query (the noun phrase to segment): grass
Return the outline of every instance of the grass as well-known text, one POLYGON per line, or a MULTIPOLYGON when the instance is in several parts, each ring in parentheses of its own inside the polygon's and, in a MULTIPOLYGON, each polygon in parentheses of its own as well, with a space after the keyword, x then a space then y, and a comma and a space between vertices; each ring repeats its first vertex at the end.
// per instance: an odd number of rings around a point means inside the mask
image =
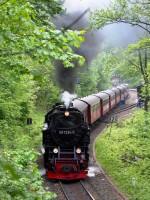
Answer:
POLYGON ((97 138, 95 147, 96 151, 96 156, 98 161, 102 166, 109 176, 111 176, 113 181, 120 189, 124 193, 128 196, 129 200, 150 200, 150 113, 144 113, 143 111, 139 111, 134 114, 131 118, 125 121, 118 124, 114 124, 111 129, 109 128, 105 131, 103 135, 97 138))

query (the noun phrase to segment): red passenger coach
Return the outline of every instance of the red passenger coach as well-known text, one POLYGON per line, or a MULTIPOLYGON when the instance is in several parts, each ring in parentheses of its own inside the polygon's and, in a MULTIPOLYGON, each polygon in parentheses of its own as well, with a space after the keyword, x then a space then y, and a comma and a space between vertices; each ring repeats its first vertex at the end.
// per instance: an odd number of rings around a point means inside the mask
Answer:
POLYGON ((121 97, 120 94, 120 90, 117 88, 112 88, 112 91, 116 92, 115 93, 116 106, 118 103, 119 103, 121 98, 119 97, 121 97))
POLYGON ((100 106, 100 101, 98 97, 91 95, 85 97, 79 100, 82 101, 88 104, 88 117, 89 121, 88 122, 89 124, 93 124, 95 121, 101 117, 100 106))
POLYGON ((104 93, 100 93, 102 92, 95 94, 93 95, 97 97, 100 99, 100 108, 101 116, 104 116, 108 111, 109 113, 109 95, 104 93))
POLYGON ((126 85, 121 85, 122 89, 123 87, 124 93, 124 98, 126 99, 128 96, 128 86, 126 85))
POLYGON ((109 103, 110 109, 109 107, 110 110, 115 107, 116 103, 115 96, 115 92, 111 90, 105 90, 107 91, 102 91, 102 93, 105 93, 109 95, 109 103))
POLYGON ((119 86, 116 88, 120 90, 120 98, 121 102, 123 100, 125 100, 125 88, 123 86, 119 86))

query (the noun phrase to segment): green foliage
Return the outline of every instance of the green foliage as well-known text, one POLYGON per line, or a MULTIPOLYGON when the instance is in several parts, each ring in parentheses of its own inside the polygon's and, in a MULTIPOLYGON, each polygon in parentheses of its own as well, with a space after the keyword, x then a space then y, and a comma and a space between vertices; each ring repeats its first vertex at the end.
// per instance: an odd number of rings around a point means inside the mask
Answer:
POLYGON ((114 57, 116 57, 116 61, 117 61, 114 69, 114 73, 115 73, 119 74, 121 78, 124 82, 129 83, 130 86, 134 87, 140 83, 138 82, 142 82, 143 78, 138 67, 137 68, 138 63, 138 59, 135 55, 128 52, 128 50, 124 49, 119 49, 112 53, 113 58, 114 57))
MULTIPOLYGON (((83 39, 81 38, 82 32, 74 31, 69 30, 64 33, 55 29, 55 27, 52 23, 50 24, 44 24, 36 17, 38 16, 37 12, 31 4, 27 0, 19 1, 14 0, 10 0, 0 7, 1 14, 0 18, 1 24, 0 30, 1 34, 0 38, 1 38, 0 42, 1 50, 0 48, 1 56, 7 59, 9 56, 20 55, 28 55, 43 63, 46 60, 53 59, 60 60, 68 67, 73 66, 72 61, 78 61, 78 60, 82 61, 83 59, 82 57, 77 55, 73 53, 72 46, 77 47, 83 39)), ((39 13, 43 11, 40 9, 39 13)))
MULTIPOLYGON (((143 33, 143 37, 137 42, 135 44, 129 45, 128 49, 125 54, 122 55, 126 57, 125 58, 122 63, 118 62, 119 70, 120 71, 125 68, 122 66, 131 66, 127 69, 124 70, 129 74, 132 72, 130 82, 135 80, 132 76, 137 77, 135 78, 140 77, 140 83, 141 79, 143 83, 146 91, 144 95, 145 96, 144 103, 144 109, 148 111, 148 107, 150 92, 149 94, 150 82, 150 71, 149 58, 150 38, 150 11, 150 5, 148 1, 146 0, 132 0, 134 1, 126 0, 114 0, 110 5, 110 6, 104 9, 97 10, 91 14, 91 27, 94 28, 102 28, 107 25, 109 25, 115 23, 123 23, 128 24, 132 26, 136 26, 141 29, 144 30, 145 36, 143 33)), ((137 83, 137 81, 134 82, 137 83)))
POLYGON ((37 167, 36 161, 39 154, 36 149, 39 145, 41 138, 39 134, 41 130, 41 126, 43 119, 43 113, 35 113, 33 119, 33 125, 30 125, 30 127, 25 126, 23 127, 16 124, 12 125, 13 124, 7 124, 7 121, 0 121, 1 133, 0 137, 1 141, 1 146, 0 151, 1 153, 0 164, 0 199, 12 199, 16 200, 27 199, 27 200, 32 199, 46 200, 51 199, 55 196, 54 194, 47 192, 43 189, 43 184, 41 176, 39 171, 37 167), (39 117, 37 118, 37 114, 39 117))
POLYGON ((0 169, 0 176, 1 180, 0 185, 0 195, 1 199, 16 199, 14 200, 21 199, 50 199, 55 196, 52 196, 49 192, 45 192, 42 186, 42 183, 40 175, 36 165, 34 164, 35 160, 33 153, 34 152, 28 149, 30 148, 26 148, 21 150, 21 153, 18 149, 18 153, 17 151, 12 152, 16 155, 12 155, 10 151, 5 151, 5 154, 1 154, 5 160, 5 162, 1 161, 2 166, 0 169), (6 158, 8 159, 9 157, 9 160, 6 160, 6 158), (8 161, 9 161, 9 165, 8 166, 8 161), (23 152, 26 151, 26 153, 23 152))
POLYGON ((128 50, 129 48, 129 52, 134 52, 136 50, 143 49, 147 48, 148 50, 150 47, 150 38, 148 37, 144 37, 146 38, 143 38, 136 43, 134 44, 129 45, 128 50))
POLYGON ((36 14, 37 14, 38 19, 39 19, 44 23, 50 24, 51 22, 51 17, 62 12, 63 12, 62 3, 60 0, 38 0, 40 1, 33 0, 29 0, 29 1, 37 12, 36 14))
POLYGON ((109 55, 105 52, 104 52, 100 54, 96 57, 96 59, 91 63, 91 67, 94 74, 93 77, 95 78, 97 85, 97 90, 99 91, 107 89, 110 87, 111 87, 111 79, 112 71, 111 71, 109 66, 110 66, 113 61, 113 58, 109 59, 107 55, 109 55))
POLYGON ((150 181, 149 177, 150 173, 150 114, 146 112, 142 111, 136 111, 131 118, 122 122, 115 124, 111 128, 108 128, 102 136, 97 138, 96 145, 96 153, 98 161, 102 164, 103 167, 107 172, 112 177, 114 181, 120 188, 123 192, 129 196, 129 199, 136 200, 136 199, 141 200, 148 200, 150 197, 150 189, 149 187, 150 181))
POLYGON ((77 96, 83 97, 91 94, 92 93, 96 92, 97 90, 97 84, 95 76, 95 72, 94 74, 91 68, 89 69, 86 70, 86 71, 78 73, 79 79, 79 84, 76 85, 76 93, 79 95, 77 96))
MULTIPOLYGON (((44 190, 41 176, 35 163, 39 154, 37 153, 41 140, 41 123, 43 120, 35 110, 46 111, 58 98, 59 90, 54 79, 54 61, 57 60, 61 61, 66 67, 74 67, 73 62, 75 61, 81 64, 84 62, 84 58, 74 53, 72 47, 78 48, 83 40, 84 31, 73 31, 69 30, 64 32, 57 30, 51 20, 52 16, 63 11, 60 1, 54 0, 42 0, 38 1, 32 0, 8 0, 0 2, 0 8, 0 81, 0 155, 0 199, 8 200, 11 199, 17 200, 28 199, 43 200, 50 199, 55 196, 53 194, 44 190), (28 117, 33 117, 33 125, 28 126, 27 128, 26 121, 28 117)), ((43 112, 41 116, 45 116, 43 112)))
POLYGON ((128 83, 130 86, 134 86, 137 84, 141 81, 142 81, 142 77, 138 67, 137 67, 133 64, 139 61, 138 60, 134 55, 134 54, 129 53, 127 50, 123 49, 112 49, 108 50, 110 51, 106 50, 97 57, 96 62, 96 66, 100 66, 100 71, 99 69, 101 75, 99 79, 100 83, 106 85, 106 87, 101 89, 107 89, 110 84, 110 79, 114 76, 118 77, 118 85, 121 81, 122 82, 128 83))
POLYGON ((87 69, 85 69, 83 68, 81 72, 78 73, 79 81, 79 82, 76 86, 76 93, 81 97, 89 95, 93 93, 99 92, 99 91, 107 89, 110 87, 111 87, 111 80, 112 70, 110 70, 110 65, 112 68, 112 64, 113 60, 111 56, 111 59, 108 58, 108 54, 105 52, 100 54, 93 60, 93 61, 87 69))
POLYGON ((95 28, 101 28, 105 26, 105 25, 109 25, 115 23, 125 23, 129 24, 133 26, 137 26, 141 28, 150 34, 150 15, 149 13, 150 5, 147 0, 140 0, 137 2, 133 0, 134 1, 126 0, 114 0, 109 6, 109 8, 97 10, 91 14, 91 26, 95 28))

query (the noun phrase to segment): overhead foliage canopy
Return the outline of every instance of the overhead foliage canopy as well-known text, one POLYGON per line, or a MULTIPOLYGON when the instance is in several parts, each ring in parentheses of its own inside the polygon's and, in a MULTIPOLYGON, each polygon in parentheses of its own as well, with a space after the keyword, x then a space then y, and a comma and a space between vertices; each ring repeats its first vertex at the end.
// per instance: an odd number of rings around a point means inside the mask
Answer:
MULTIPOLYGON (((126 67, 124 70, 130 72, 130 68, 131 68, 141 74, 145 89, 145 110, 149 109, 148 108, 148 101, 150 94, 149 90, 150 86, 150 57, 149 53, 150 45, 150 5, 149 1, 145 0, 114 0, 109 6, 108 8, 97 10, 92 13, 91 14, 91 27, 94 28, 103 28, 104 26, 116 23, 123 23, 128 24, 134 27, 138 27, 139 29, 137 30, 142 30, 142 34, 143 34, 139 40, 134 44, 129 45, 125 55, 124 56, 123 60, 127 59, 126 60, 130 63, 129 64, 130 67, 126 67)), ((118 62, 121 70, 122 63, 118 62)))
POLYGON ((98 28, 102 28, 103 26, 115 23, 125 23, 130 24, 130 25, 139 27, 144 30, 149 34, 150 34, 150 14, 149 9, 150 11, 150 5, 148 1, 146 0, 114 0, 110 5, 108 8, 104 9, 97 10, 91 14, 91 23, 92 27, 98 28))
MULTIPOLYGON (((0 47, 0 57, 8 57, 26 55, 33 57, 41 62, 50 59, 55 60, 53 59, 61 60, 67 68, 74 65, 71 63, 75 60, 83 62, 83 58, 81 56, 74 54, 73 49, 72 51, 72 46, 79 47, 81 42, 83 41, 82 32, 74 31, 69 30, 64 33, 57 30, 50 20, 50 16, 51 12, 55 14, 56 10, 50 9, 50 13, 48 13, 49 16, 46 20, 47 14, 47 9, 45 12, 43 8, 48 9, 44 3, 39 1, 38 2, 32 1, 30 2, 26 0, 10 0, 0 6, 1 15, 0 16, 1 25, 0 30, 1 34, 0 47), (41 7, 37 6, 41 3, 41 7)), ((49 0, 44 2, 50 3, 49 0)))

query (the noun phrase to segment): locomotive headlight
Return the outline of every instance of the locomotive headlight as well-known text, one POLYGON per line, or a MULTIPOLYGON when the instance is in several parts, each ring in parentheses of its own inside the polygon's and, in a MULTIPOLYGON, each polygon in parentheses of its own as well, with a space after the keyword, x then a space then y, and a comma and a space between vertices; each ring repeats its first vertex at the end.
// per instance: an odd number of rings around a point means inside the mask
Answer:
POLYGON ((43 130, 44 131, 48 129, 48 124, 46 123, 44 123, 43 130))
POLYGON ((67 111, 66 110, 64 114, 66 117, 69 116, 70 113, 67 111))
POLYGON ((42 154, 46 153, 45 152, 45 149, 42 145, 41 150, 42 154))
POLYGON ((53 153, 57 154, 58 153, 58 149, 56 148, 54 148, 53 151, 53 153))
POLYGON ((80 154, 81 153, 81 149, 79 148, 77 148, 76 151, 77 154, 80 154))

